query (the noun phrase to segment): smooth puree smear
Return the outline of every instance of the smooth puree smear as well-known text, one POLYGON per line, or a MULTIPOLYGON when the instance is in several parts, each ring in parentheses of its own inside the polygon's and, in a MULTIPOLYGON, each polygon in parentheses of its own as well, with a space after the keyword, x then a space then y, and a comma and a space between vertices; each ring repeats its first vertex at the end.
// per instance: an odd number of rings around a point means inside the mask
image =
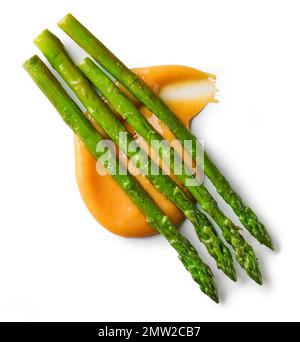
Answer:
MULTIPOLYGON (((79 139, 75 135, 75 156, 76 178, 81 195, 87 207, 96 220, 107 229, 113 233, 126 237, 143 237, 157 233, 154 229, 148 225, 144 217, 131 200, 110 175, 100 176, 96 169, 96 161, 79 139)), ((216 102, 215 97, 216 90, 215 83, 215 76, 186 66, 173 66, 157 66, 133 69, 151 88, 155 90, 184 124, 188 126, 193 118, 210 102, 216 102)), ((154 187, 145 177, 139 175, 135 177, 158 205, 176 225, 182 221, 184 217, 180 210, 154 187)), ((168 141, 175 139, 173 135, 163 123, 142 105, 140 111, 157 131, 168 141)))

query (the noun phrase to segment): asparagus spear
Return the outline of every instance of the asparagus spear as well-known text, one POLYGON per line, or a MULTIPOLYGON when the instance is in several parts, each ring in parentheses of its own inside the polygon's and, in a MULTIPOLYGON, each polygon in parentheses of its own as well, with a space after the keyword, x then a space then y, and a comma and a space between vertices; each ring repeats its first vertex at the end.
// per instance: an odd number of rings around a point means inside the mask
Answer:
MULTIPOLYGON (((120 165, 116 163, 112 154, 111 159, 107 158, 105 166, 117 182, 146 217, 147 222, 167 239, 173 248, 178 252, 179 258, 185 267, 191 274, 193 278, 199 285, 201 290, 217 303, 218 301, 218 296, 212 273, 209 267, 201 260, 196 251, 187 239, 178 232, 175 226, 153 201, 139 184, 129 175, 122 174, 118 173, 120 165)), ((68 95, 43 62, 36 56, 34 56, 24 63, 24 67, 35 82, 42 91, 48 98, 60 114, 62 118, 67 124, 81 139, 95 158, 99 158, 103 152, 99 152, 97 148, 97 144, 102 142, 103 138, 92 126, 75 103, 68 95)))
MULTIPOLYGON (((199 160, 196 146, 200 146, 196 139, 168 107, 142 80, 129 69, 110 51, 80 23, 69 13, 57 25, 63 30, 79 45, 84 49, 98 62, 129 90, 132 94, 169 127, 176 137, 184 144, 185 139, 193 142, 188 151, 195 160, 199 160)), ((240 197, 232 188, 229 183, 205 151, 204 153, 204 165, 202 165, 205 173, 214 185, 218 192, 231 207, 247 230, 261 243, 272 249, 272 241, 265 227, 255 214, 252 209, 245 205, 240 197)))
MULTIPOLYGON (((44 54, 52 66, 59 72, 62 77, 74 92, 98 125, 101 126, 110 137, 141 171, 153 184, 156 188, 177 205, 188 218, 191 214, 192 210, 197 210, 193 203, 188 199, 182 189, 175 184, 170 178, 162 174, 152 175, 152 164, 149 160, 147 155, 141 151, 136 152, 129 147, 137 144, 129 134, 124 140, 125 128, 101 99, 80 70, 76 66, 72 61, 68 55, 59 39, 46 29, 35 39, 35 43, 44 54)), ((261 275, 259 269, 257 260, 252 249, 244 240, 235 228, 229 229, 226 221, 223 234, 226 239, 234 248, 237 255, 237 259, 244 268, 250 277, 260 284, 262 283, 261 275)), ((213 217, 220 217, 224 216, 217 206, 212 197, 204 198, 203 208, 206 210, 212 211, 213 217)))
POLYGON ((153 174, 152 170, 153 164, 146 154, 141 151, 137 151, 128 146, 138 146, 129 134, 125 140, 124 133, 127 133, 126 129, 113 113, 100 98, 87 79, 71 60, 59 39, 46 29, 35 40, 36 44, 44 54, 49 61, 75 93, 99 126, 101 126, 110 137, 132 161, 138 166, 140 170, 153 184, 156 188, 177 205, 183 212, 188 219, 194 224, 197 235, 204 244, 211 256, 215 258, 218 267, 233 280, 236 280, 236 275, 231 254, 217 234, 205 215, 200 212, 194 204, 176 184, 168 176, 160 174, 153 174))
MULTIPOLYGON (((163 137, 152 127, 135 106, 119 89, 109 77, 102 71, 97 66, 90 58, 85 58, 78 66, 90 80, 101 92, 110 104, 112 108, 120 114, 146 141, 147 143, 151 144, 152 140, 162 141, 163 137)), ((206 204, 206 210, 214 217, 221 228, 225 238, 233 247, 236 253, 236 257, 243 267, 245 263, 251 265, 252 272, 249 271, 250 276, 257 273, 255 256, 251 248, 247 244, 233 225, 220 211, 215 209, 217 205, 207 190, 202 185, 197 186, 186 186, 192 194, 204 207, 206 204)), ((169 148, 166 144, 152 145, 157 148, 157 151, 164 161, 170 165, 173 172, 175 168, 182 170, 177 176, 183 184, 187 183, 186 180, 194 177, 186 173, 184 168, 181 163, 179 158, 175 158, 175 154, 174 150, 169 148)), ((201 213, 201 217, 197 214, 192 217, 187 216, 197 228, 197 215, 202 220, 202 225, 206 226, 210 224, 206 216, 201 213)), ((249 266, 246 269, 250 270, 249 266)))

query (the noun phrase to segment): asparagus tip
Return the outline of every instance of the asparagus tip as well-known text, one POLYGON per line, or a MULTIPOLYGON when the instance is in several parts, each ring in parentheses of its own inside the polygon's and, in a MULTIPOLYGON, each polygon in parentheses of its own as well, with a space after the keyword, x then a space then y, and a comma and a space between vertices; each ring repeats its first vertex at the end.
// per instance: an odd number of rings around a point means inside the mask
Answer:
POLYGON ((205 292, 214 302, 218 304, 219 303, 219 299, 218 294, 216 288, 214 288, 209 291, 205 292))
POLYGON ((263 285, 263 281, 261 277, 262 276, 258 277, 255 279, 253 280, 255 280, 257 284, 262 285, 263 285))
POLYGON ((254 281, 260 285, 262 285, 263 282, 259 266, 259 264, 253 249, 244 239, 241 234, 236 234, 236 239, 237 237, 238 242, 234 247, 236 254, 236 258, 242 268, 244 268, 249 277, 253 279, 254 281))
POLYGON ((232 281, 236 282, 237 280, 237 276, 235 268, 233 264, 233 260, 231 258, 231 253, 230 255, 230 259, 226 260, 227 262, 228 263, 224 265, 224 264, 217 263, 217 267, 223 271, 232 281))
POLYGON ((257 269, 254 271, 250 273, 250 272, 248 273, 247 271, 248 274, 257 284, 262 285, 263 283, 262 277, 257 265, 257 269))
POLYGON ((219 303, 218 291, 216 286, 214 282, 213 282, 210 287, 206 288, 204 291, 215 303, 219 303))
POLYGON ((214 302, 218 304, 219 304, 219 300, 218 296, 217 296, 213 298, 214 302))
POLYGON ((273 243, 270 237, 270 236, 267 237, 269 238, 265 240, 262 244, 266 246, 272 250, 274 251, 274 248, 273 243))
MULTIPOLYGON (((229 250, 223 250, 223 253, 227 255, 226 263, 225 267, 222 267, 223 272, 233 281, 235 282, 237 281, 237 277, 236 270, 234 266, 231 254, 229 250)), ((222 266, 224 266, 223 264, 222 266)))
POLYGON ((226 274, 231 280, 235 282, 237 281, 237 277, 235 269, 234 268, 226 272, 226 274))

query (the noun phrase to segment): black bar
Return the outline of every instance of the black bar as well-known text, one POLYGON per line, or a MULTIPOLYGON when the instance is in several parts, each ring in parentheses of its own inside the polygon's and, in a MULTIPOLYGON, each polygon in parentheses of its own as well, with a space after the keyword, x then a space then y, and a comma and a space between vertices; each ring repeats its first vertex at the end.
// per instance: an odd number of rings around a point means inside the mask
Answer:
POLYGON ((298 324, 288 323, 283 324, 275 323, 236 323, 191 322, 187 323, 179 322, 138 322, 133 323, 119 322, 97 322, 81 323, 71 322, 67 323, 59 322, 48 323, 44 322, 18 322, 8 322, 6 323, 0 323, 0 332, 1 336, 7 336, 16 339, 38 339, 41 341, 47 338, 55 340, 63 338, 70 339, 75 338, 84 341, 93 339, 114 338, 126 341, 132 341, 143 338, 145 339, 162 337, 177 338, 195 338, 199 339, 209 338, 209 341, 214 340, 219 337, 223 339, 241 340, 245 338, 255 340, 267 333, 268 338, 283 333, 286 339, 290 335, 294 335, 298 330, 298 324))

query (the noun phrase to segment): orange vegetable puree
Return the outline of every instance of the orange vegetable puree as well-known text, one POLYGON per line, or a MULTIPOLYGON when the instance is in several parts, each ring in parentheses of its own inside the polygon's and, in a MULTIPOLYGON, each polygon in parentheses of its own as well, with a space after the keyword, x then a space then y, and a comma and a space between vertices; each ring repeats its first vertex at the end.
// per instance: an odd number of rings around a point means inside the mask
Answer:
MULTIPOLYGON (((75 155, 76 177, 81 195, 89 211, 100 224, 113 233, 126 237, 143 237, 156 233, 154 229, 147 224, 143 215, 110 175, 98 175, 96 168, 96 161, 79 139, 75 136, 75 155)), ((210 102, 215 102, 215 76, 189 67, 167 65, 169 66, 157 66, 133 69, 154 91, 158 93, 171 109, 185 125, 189 126, 191 119, 195 116, 210 102)), ((176 224, 183 220, 183 215, 177 207, 154 188, 152 184, 143 176, 139 175, 135 177, 157 204, 170 218, 176 224)), ((141 112, 158 132, 167 140, 171 140, 175 138, 163 123, 143 106, 138 104, 141 112)))

